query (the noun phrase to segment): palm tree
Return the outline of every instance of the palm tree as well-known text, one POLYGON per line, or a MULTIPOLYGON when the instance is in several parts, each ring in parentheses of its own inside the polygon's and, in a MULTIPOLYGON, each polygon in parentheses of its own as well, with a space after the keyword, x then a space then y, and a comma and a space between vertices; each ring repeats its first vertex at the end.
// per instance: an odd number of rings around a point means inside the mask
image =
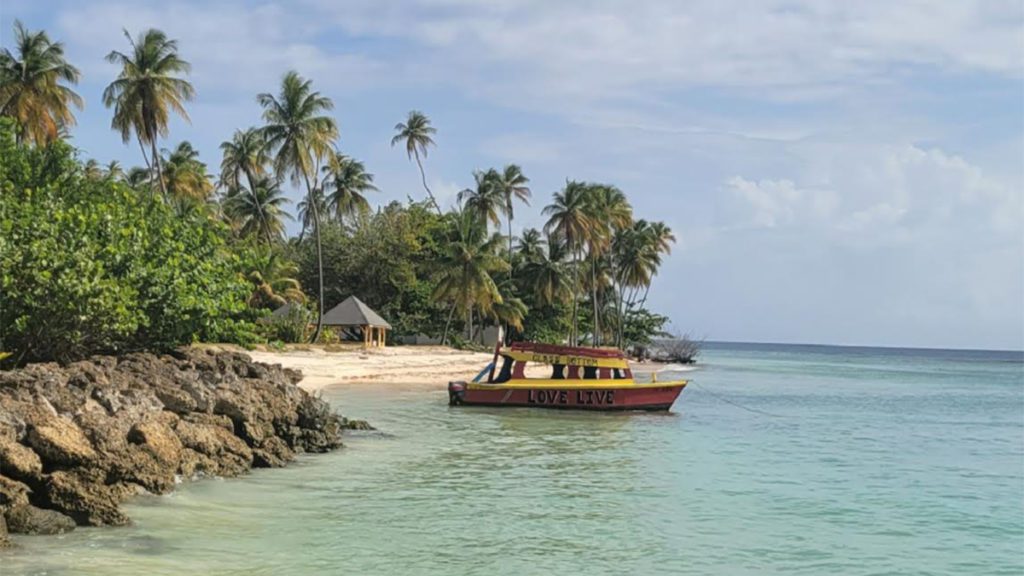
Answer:
POLYGON ((428 146, 437 146, 430 135, 436 134, 436 129, 432 127, 429 118, 421 112, 414 110, 409 112, 406 122, 396 124, 395 129, 398 133, 390 141, 392 146, 404 141, 407 153, 410 159, 415 158, 421 174, 422 183, 429 197, 439 214, 443 213, 440 206, 429 188, 425 177, 425 173, 421 159, 421 155, 425 158, 428 153, 428 146))
POLYGON ((300 242, 305 237, 306 231, 314 227, 314 214, 324 214, 329 212, 329 208, 327 200, 324 195, 322 188, 318 187, 313 189, 312 196, 308 195, 298 202, 296 206, 298 219, 302 226, 299 237, 300 242), (310 200, 315 201, 315 207, 311 204, 310 200))
POLYGON ((494 180, 493 185, 500 193, 504 199, 504 207, 503 211, 506 217, 508 226, 509 259, 510 263, 513 251, 513 235, 512 224, 514 216, 514 201, 518 200, 528 205, 532 193, 528 185, 530 180, 523 174, 521 168, 513 163, 505 166, 501 172, 491 170, 488 174, 493 174, 494 180))
MULTIPOLYGON (((523 274, 526 286, 532 287, 534 302, 541 306, 548 306, 567 301, 571 296, 569 280, 565 266, 565 262, 568 252, 565 242, 555 236, 548 236, 547 240, 538 245, 539 250, 527 259, 523 267, 523 274), (542 248, 546 243, 547 251, 542 248)), ((524 239, 530 236, 531 231, 527 230, 524 234, 524 239)), ((525 252, 524 247, 521 241, 521 250, 525 252)))
POLYGON ((335 152, 328 160, 322 169, 324 180, 324 186, 327 191, 326 200, 328 209, 334 213, 336 218, 340 220, 347 216, 353 216, 370 210, 370 205, 364 194, 371 191, 378 191, 377 187, 373 184, 374 176, 366 171, 365 167, 362 163, 339 152, 335 152))
POLYGON ((115 181, 122 181, 125 179, 126 175, 120 164, 117 160, 111 160, 104 168, 105 177, 110 180, 115 181))
POLYGON ((591 270, 591 280, 590 278, 593 321, 593 345, 600 345, 602 333, 600 312, 603 307, 600 302, 600 294, 603 287, 607 285, 606 274, 599 274, 599 269, 608 269, 605 257, 610 247, 615 231, 624 229, 632 224, 632 209, 623 192, 616 187, 607 185, 589 185, 587 189, 586 209, 596 225, 587 239, 588 259, 591 270))
POLYGON ((236 187, 241 185, 241 176, 245 176, 248 186, 251 190, 256 178, 265 174, 267 165, 270 161, 261 130, 251 127, 245 130, 236 130, 231 140, 222 142, 220 146, 222 153, 220 180, 222 185, 228 188, 236 187))
POLYGON ((155 169, 154 175, 166 199, 167 193, 158 147, 158 138, 168 136, 170 113, 174 112, 187 121, 189 117, 184 107, 184 103, 193 99, 195 92, 192 84, 176 75, 189 73, 191 65, 177 55, 177 40, 168 39, 162 31, 150 29, 143 32, 135 39, 124 29, 124 33, 132 49, 130 55, 114 50, 106 56, 107 61, 123 67, 118 77, 104 90, 103 99, 105 106, 114 108, 112 128, 119 131, 125 144, 129 141, 133 130, 138 140, 146 165, 152 167, 146 155, 145 144, 149 145, 155 169))
POLYGON ((486 226, 488 221, 496 226, 500 225, 499 212, 504 212, 504 200, 501 190, 495 185, 498 175, 495 170, 491 169, 486 172, 474 171, 475 189, 464 189, 458 193, 457 200, 466 210, 486 226))
MULTIPOLYGON (((651 277, 657 274, 657 269, 660 264, 660 254, 671 254, 671 246, 676 242, 676 238, 670 227, 660 221, 650 222, 650 224, 646 231, 645 242, 645 248, 649 253, 653 253, 656 258, 656 263, 652 270, 651 277)), ((641 300, 639 305, 642 307, 646 301, 649 293, 651 282, 646 283, 644 295, 641 300)))
POLYGON ((251 127, 245 130, 236 130, 231 140, 223 142, 220 146, 223 155, 221 164, 220 185, 230 190, 236 190, 242 187, 241 182, 241 175, 245 176, 249 192, 249 199, 258 202, 255 206, 257 216, 264 221, 260 227, 267 233, 266 237, 268 244, 272 243, 272 237, 269 233, 271 227, 264 214, 263 209, 258 203, 260 196, 252 192, 255 188, 255 179, 264 176, 269 159, 261 130, 251 127))
POLYGON ((503 296, 501 302, 493 302, 489 305, 481 310, 486 317, 494 321, 496 325, 504 325, 521 333, 524 328, 524 321, 529 311, 528 307, 520 298, 513 296, 503 296))
POLYGON ((334 120, 322 113, 333 109, 333 101, 312 89, 310 80, 305 80, 294 70, 285 74, 278 96, 263 92, 257 96, 257 101, 264 108, 263 117, 266 124, 261 130, 268 150, 274 157, 274 166, 278 174, 290 174, 292 183, 296 185, 304 181, 307 193, 307 205, 310 209, 316 243, 318 266, 318 303, 317 326, 311 339, 314 343, 321 333, 324 302, 322 245, 319 222, 319 202, 313 200, 316 187, 311 180, 317 178, 320 161, 327 156, 338 136, 338 129, 334 120))
POLYGON ((173 150, 163 150, 162 154, 167 156, 161 161, 164 166, 163 179, 163 186, 166 193, 173 199, 187 199, 200 202, 206 201, 213 192, 213 186, 206 171, 206 165, 199 160, 199 154, 188 141, 183 141, 173 150))
POLYGON ((14 118, 18 123, 17 139, 19 143, 28 140, 40 146, 55 140, 62 131, 76 123, 71 107, 82 109, 84 104, 80 96, 63 83, 76 85, 80 77, 80 71, 65 60, 63 43, 51 41, 44 31, 31 33, 16 19, 14 23, 16 55, 6 48, 0 51, 0 115, 14 118))
MULTIPOLYGON (((432 297, 437 301, 451 301, 454 309, 462 310, 466 321, 468 338, 472 338, 472 324, 473 308, 477 307, 485 311, 504 301, 492 274, 506 270, 508 265, 497 253, 503 239, 497 234, 489 235, 486 226, 471 213, 464 211, 456 214, 456 229, 452 239, 443 249, 439 262, 440 276, 432 297)), ((446 324, 443 341, 447 341, 448 328, 446 324)))
POLYGON ((288 302, 305 302, 305 295, 302 291, 300 282, 295 278, 299 267, 292 261, 286 258, 277 250, 268 247, 257 253, 253 270, 248 274, 248 278, 253 285, 253 291, 248 300, 248 304, 254 308, 270 308, 283 305, 288 302))
POLYGON ((285 231, 284 220, 292 218, 285 210, 283 206, 291 201, 285 197, 278 180, 268 175, 256 177, 251 189, 240 187, 232 189, 224 203, 225 213, 236 225, 239 235, 243 237, 257 235, 265 238, 269 247, 276 240, 282 239, 285 231))
POLYGON ((563 190, 555 193, 551 204, 544 208, 543 214, 550 217, 544 227, 548 234, 554 233, 565 239, 573 261, 572 325, 569 337, 570 346, 578 343, 578 320, 579 262, 583 246, 595 232, 598 225, 593 219, 588 204, 588 184, 576 181, 568 181, 563 190))
POLYGON ((545 241, 540 231, 535 228, 530 228, 523 231, 520 237, 516 253, 520 256, 521 260, 524 264, 543 256, 545 241))
POLYGON ((98 161, 94 159, 90 159, 83 165, 83 175, 90 180, 101 180, 104 176, 102 168, 98 161))
POLYGON ((669 228, 660 222, 655 226, 645 220, 638 220, 630 227, 617 232, 612 243, 612 251, 616 280, 619 292, 618 312, 619 324, 618 344, 621 345, 623 320, 624 316, 633 310, 637 303, 639 290, 644 289, 644 299, 661 263, 661 254, 667 253, 674 238, 669 228))
POLYGON ((147 190, 146 185, 152 183, 151 169, 137 166, 129 169, 124 178, 125 183, 135 190, 141 192, 147 190))

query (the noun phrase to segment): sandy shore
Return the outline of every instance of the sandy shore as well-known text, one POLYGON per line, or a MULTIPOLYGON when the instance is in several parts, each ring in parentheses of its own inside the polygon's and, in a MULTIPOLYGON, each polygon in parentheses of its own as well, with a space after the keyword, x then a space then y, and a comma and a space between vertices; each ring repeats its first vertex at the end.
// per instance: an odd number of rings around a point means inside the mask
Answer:
POLYGON ((408 346, 366 350, 360 347, 314 346, 301 346, 282 351, 261 349, 245 352, 257 361, 300 370, 305 375, 299 386, 307 390, 314 391, 330 386, 358 386, 383 384, 422 387, 436 387, 442 391, 449 380, 472 379, 493 357, 485 353, 461 351, 439 346, 408 346))
MULTIPOLYGON (((369 386, 382 384, 412 388, 436 388, 443 391, 450 380, 470 380, 492 360, 492 354, 462 351, 440 346, 402 346, 365 350, 359 346, 319 346, 297 345, 281 351, 261 347, 255 350, 245 350, 229 347, 249 354, 256 361, 301 370, 304 377, 299 386, 310 391, 337 386, 369 386)), ((659 364, 633 364, 633 372, 647 372, 659 369, 659 364)), ((539 366, 526 372, 528 376, 540 377, 551 370, 547 367, 539 366)))

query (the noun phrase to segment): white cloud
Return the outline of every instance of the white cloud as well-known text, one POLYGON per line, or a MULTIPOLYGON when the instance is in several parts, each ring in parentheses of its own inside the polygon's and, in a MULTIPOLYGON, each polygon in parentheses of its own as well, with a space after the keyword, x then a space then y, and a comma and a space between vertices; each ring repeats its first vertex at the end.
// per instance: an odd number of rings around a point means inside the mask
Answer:
POLYGON ((750 209, 753 224, 757 226, 772 227, 800 222, 816 224, 830 217, 835 208, 836 194, 829 190, 798 189, 792 180, 767 180, 753 181, 737 176, 726 181, 726 187, 750 209))
MULTIPOLYGON (((917 236, 924 239, 938 233, 1024 239, 1024 192, 1018 185, 989 178, 976 166, 959 157, 934 148, 876 146, 868 147, 847 146, 840 151, 833 149, 822 155, 809 154, 803 169, 821 183, 816 187, 801 187, 793 179, 755 180, 737 175, 726 180, 725 188, 741 202, 741 215, 749 224, 770 228, 782 226, 814 226, 828 230, 831 236, 851 242, 870 233, 873 242, 893 232, 891 239, 917 236)), ((800 145, 814 151, 814 143, 800 145)))
POLYGON ((633 1, 626 10, 620 2, 522 0, 482 3, 422 0, 396 8, 373 1, 339 3, 309 0, 309 4, 333 15, 338 25, 353 34, 401 36, 445 56, 461 75, 468 68, 495 81, 477 88, 495 97, 509 92, 512 99, 540 95, 563 98, 570 107, 577 100, 632 96, 635 90, 671 90, 691 86, 758 87, 762 97, 773 93, 780 96, 817 98, 838 93, 848 87, 887 83, 894 68, 907 65, 933 66, 940 69, 992 73, 1017 78, 1024 72, 1022 9, 1012 1, 935 2, 874 0, 857 2, 824 3, 807 0, 778 0, 754 3, 737 0, 704 0, 682 3, 672 0, 633 1))

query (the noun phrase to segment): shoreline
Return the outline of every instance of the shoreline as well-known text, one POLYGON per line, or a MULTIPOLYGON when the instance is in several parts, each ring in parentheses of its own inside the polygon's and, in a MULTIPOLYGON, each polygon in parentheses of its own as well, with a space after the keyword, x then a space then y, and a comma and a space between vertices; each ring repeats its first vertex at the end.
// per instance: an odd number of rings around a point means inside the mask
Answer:
MULTIPOLYGON (((360 345, 288 345, 284 350, 274 350, 262 345, 250 351, 231 345, 200 344, 193 347, 244 353, 251 357, 253 361, 301 371, 303 377, 298 383, 299 387, 311 393, 327 389, 363 388, 386 384, 387 389, 434 389, 445 392, 448 381, 455 380, 472 380, 493 358, 493 353, 456 350, 450 347, 436 345, 414 346, 394 346, 381 349, 365 349, 360 345)), ((629 362, 635 374, 648 374, 662 369, 667 365, 654 362, 629 362)), ((539 365, 526 370, 528 376, 541 377, 550 370, 547 366, 539 365)))

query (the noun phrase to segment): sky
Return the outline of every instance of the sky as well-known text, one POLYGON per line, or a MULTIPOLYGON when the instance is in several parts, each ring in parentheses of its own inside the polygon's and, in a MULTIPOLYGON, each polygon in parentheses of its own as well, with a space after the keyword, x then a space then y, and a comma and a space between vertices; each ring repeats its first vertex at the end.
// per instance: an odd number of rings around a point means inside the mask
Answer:
POLYGON ((516 226, 542 226, 541 209, 568 179, 616 184, 628 194, 638 217, 667 222, 679 239, 650 290, 649 307, 672 318, 670 330, 715 340, 1002 349, 1024 349, 1024 5, 1019 1, 634 0, 629 2, 515 0, 295 1, 3 0, 0 4, 0 45, 10 47, 14 19, 65 43, 69 59, 84 75, 77 89, 87 102, 71 135, 85 157, 142 164, 136 144, 123 145, 100 98, 103 89, 118 73, 103 57, 112 50, 128 50, 124 33, 157 26, 179 42, 181 56, 190 62, 197 99, 188 106, 191 122, 173 121, 167 148, 188 139, 215 172, 220 160, 218 146, 236 130, 261 123, 256 93, 275 92, 285 71, 297 70, 334 101, 342 151, 363 161, 381 189, 375 203, 424 197, 415 165, 389 143, 395 126, 412 108, 426 112, 439 132, 425 164, 430 185, 446 204, 472 182, 472 171, 517 162, 532 182, 533 206, 518 208, 516 226))

